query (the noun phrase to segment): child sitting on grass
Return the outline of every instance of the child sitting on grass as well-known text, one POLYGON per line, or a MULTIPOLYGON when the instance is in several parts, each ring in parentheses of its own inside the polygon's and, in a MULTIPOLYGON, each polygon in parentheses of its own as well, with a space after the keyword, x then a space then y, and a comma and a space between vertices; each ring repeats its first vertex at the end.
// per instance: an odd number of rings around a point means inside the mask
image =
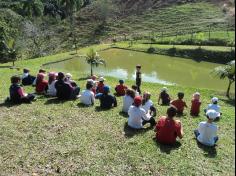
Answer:
POLYGON ((217 120, 219 120, 220 116, 221 118, 222 113, 221 112, 221 108, 218 104, 219 100, 217 97, 213 97, 215 98, 212 98, 211 102, 212 100, 212 104, 209 104, 207 108, 208 109, 205 109, 206 114, 207 112, 207 111, 211 110, 215 110, 216 111, 218 115, 216 119, 217 120))
POLYGON ((124 96, 126 92, 126 91, 128 88, 128 87, 124 85, 124 80, 119 80, 119 85, 116 86, 115 91, 116 91, 115 95, 119 97, 120 96, 124 96))
POLYGON ((160 101, 162 101, 162 104, 161 105, 165 106, 169 106, 170 104, 171 99, 168 93, 167 94, 168 89, 165 87, 161 89, 161 92, 158 99, 158 103, 160 106, 160 101))
POLYGON ((97 94, 102 93, 104 93, 104 88, 105 86, 104 81, 105 83, 105 78, 101 77, 100 77, 98 81, 100 82, 98 83, 96 92, 97 94))
POLYGON ((9 91, 10 89, 10 102, 14 103, 15 104, 27 103, 31 103, 35 98, 36 97, 32 94, 29 94, 25 93, 23 89, 20 84, 21 80, 22 79, 18 76, 13 76, 11 79, 12 86, 11 84, 9 91))
POLYGON ((128 113, 129 117, 128 122, 128 126, 134 129, 141 129, 148 123, 152 124, 151 125, 151 127, 154 127, 156 125, 156 121, 155 121, 154 117, 152 117, 148 112, 148 115, 144 109, 143 109, 141 105, 142 105, 142 97, 138 96, 139 97, 135 97, 134 101, 134 105, 132 105, 129 109, 128 113))
POLYGON ((128 89, 126 90, 126 94, 123 98, 123 105, 122 112, 127 113, 128 113, 129 108, 133 105, 135 96, 135 94, 134 90, 130 89, 128 89))
POLYGON ((96 95, 96 99, 99 99, 100 101, 100 105, 101 109, 110 109, 114 107, 117 107, 117 102, 116 97, 113 96, 109 94, 110 92, 110 87, 108 86, 104 86, 103 91, 103 93, 100 93, 96 95))
POLYGON ((178 116, 182 116, 184 111, 185 106, 187 109, 188 107, 185 101, 183 101, 184 96, 185 96, 183 92, 179 92, 178 95, 178 99, 171 102, 171 105, 175 106, 177 109, 177 114, 178 116))
POLYGON ((47 95, 53 97, 55 97, 57 92, 55 86, 56 81, 57 83, 57 73, 53 72, 50 72, 48 76, 49 77, 48 86, 47 95))
POLYGON ((192 102, 190 114, 192 115, 190 116, 195 116, 195 117, 199 116, 201 104, 202 104, 200 100, 200 94, 201 93, 197 92, 193 94, 193 98, 191 102, 192 102))
POLYGON ((35 77, 30 75, 30 70, 26 69, 23 69, 22 82, 23 85, 25 86, 32 85, 34 81, 36 78, 35 77))
POLYGON ((194 131, 194 133, 197 139, 197 141, 204 145, 209 146, 215 146, 218 140, 217 132, 218 128, 216 124, 212 122, 214 122, 218 116, 218 113, 214 110, 209 110, 206 114, 208 121, 206 122, 201 122, 199 125, 198 129, 194 131))
POLYGON ((156 140, 161 143, 164 144, 170 145, 174 145, 176 142, 177 137, 179 137, 181 140, 183 137, 183 131, 182 126, 180 121, 174 120, 174 118, 177 114, 177 109, 174 107, 169 107, 167 111, 167 117, 165 116, 161 117, 157 124, 155 129, 156 135, 156 140))
POLYGON ((135 96, 140 96, 140 93, 136 90, 138 90, 138 88, 135 84, 134 86, 133 84, 132 89, 133 90, 135 91, 135 96))
MULTIPOLYGON (((46 70, 42 69, 40 69, 38 73, 38 74, 42 74, 46 75, 46 70)), ((37 80, 37 76, 32 85, 35 86, 36 86, 37 80)))
POLYGON ((86 90, 82 92, 82 94, 80 98, 81 103, 87 106, 93 106, 95 102, 95 95, 92 90, 93 86, 93 83, 92 82, 88 82, 86 85, 86 90))
POLYGON ((66 73, 65 77, 65 81, 72 85, 72 87, 77 87, 77 85, 75 81, 71 79, 73 78, 71 77, 73 77, 71 73, 66 73))
POLYGON ((36 93, 38 94, 42 94, 46 93, 46 92, 48 88, 48 82, 49 81, 45 80, 45 74, 41 73, 40 72, 37 76, 36 87, 36 93))
POLYGON ((145 92, 143 95, 142 107, 146 112, 147 113, 151 114, 154 118, 157 114, 157 112, 156 108, 155 108, 153 103, 151 99, 151 94, 149 92, 145 92))

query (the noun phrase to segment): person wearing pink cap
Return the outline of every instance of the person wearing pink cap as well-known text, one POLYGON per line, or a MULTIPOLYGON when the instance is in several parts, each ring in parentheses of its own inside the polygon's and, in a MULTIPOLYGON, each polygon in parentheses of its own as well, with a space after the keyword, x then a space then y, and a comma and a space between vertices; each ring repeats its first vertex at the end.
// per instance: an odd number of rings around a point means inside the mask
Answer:
POLYGON ((56 97, 56 93, 57 93, 55 86, 55 84, 57 81, 56 77, 57 79, 57 73, 53 72, 50 72, 48 76, 49 76, 48 86, 47 95, 49 96, 56 97))
POLYGON ((37 75, 36 88, 36 93, 41 94, 47 93, 46 92, 48 88, 48 82, 49 81, 45 80, 45 75, 44 73, 40 73, 37 75))
POLYGON ((197 139, 197 141, 204 145, 209 146, 215 146, 215 145, 219 139, 217 135, 217 132, 218 128, 216 124, 214 122, 218 116, 218 113, 214 110, 209 110, 206 114, 208 120, 205 122, 201 122, 198 127, 198 129, 194 131, 195 136, 197 139))
POLYGON ((200 100, 200 94, 201 93, 197 92, 193 94, 193 98, 191 102, 192 103, 190 112, 191 116, 197 117, 198 116, 199 116, 201 104, 202 104, 200 100))
POLYGON ((156 125, 156 121, 155 120, 149 113, 147 114, 145 110, 141 107, 142 103, 142 97, 138 96, 134 98, 134 105, 133 105, 129 108, 128 115, 129 115, 128 122, 128 126, 134 129, 141 129, 148 123, 152 124, 151 125, 151 127, 154 127, 156 125))

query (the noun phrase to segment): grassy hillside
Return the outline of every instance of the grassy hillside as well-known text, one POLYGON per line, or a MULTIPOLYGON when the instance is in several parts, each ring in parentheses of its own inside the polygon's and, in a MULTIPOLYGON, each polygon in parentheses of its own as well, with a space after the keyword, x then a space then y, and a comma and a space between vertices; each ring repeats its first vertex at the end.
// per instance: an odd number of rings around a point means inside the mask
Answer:
MULTIPOLYGON (((180 141, 181 145, 172 148, 158 144, 153 141, 155 134, 152 130, 145 130, 141 132, 131 131, 126 127, 127 118, 120 113, 122 104, 121 98, 118 98, 118 107, 109 111, 101 111, 96 107, 100 104, 97 101, 95 107, 86 108, 81 106, 78 101, 61 102, 51 99, 47 99, 40 96, 37 101, 29 105, 12 106, 5 104, 0 104, 0 141, 0 175, 110 175, 234 175, 235 169, 234 165, 235 159, 235 105, 234 100, 229 100, 224 97, 222 92, 217 92, 210 90, 202 89, 198 90, 191 88, 174 86, 176 87, 169 87, 171 96, 174 98, 178 91, 184 91, 186 94, 186 100, 189 106, 193 92, 200 91, 202 95, 202 109, 207 106, 213 96, 218 96, 222 107, 223 117, 218 123, 219 127, 219 141, 218 145, 215 149, 203 147, 197 144, 194 138, 193 131, 197 126, 199 122, 205 120, 204 113, 198 118, 191 118, 187 109, 187 115, 181 118, 185 134, 183 139, 180 141)), ((72 57, 71 53, 65 53, 32 60, 26 60, 16 63, 20 68, 29 67, 34 75, 44 62, 50 62, 72 57)), ((8 95, 9 79, 11 75, 20 74, 21 71, 0 68, 1 78, 0 97, 1 101, 8 95)), ((152 93, 152 99, 157 107, 158 111, 158 116, 165 115, 166 107, 157 106, 157 94, 163 85, 156 84, 144 83, 143 89, 152 93)), ((86 77, 87 73, 78 76, 76 72, 72 72, 76 80, 83 89, 86 83, 82 78, 86 77)), ((117 79, 107 78, 107 83, 114 88, 117 83, 117 79)), ((34 92, 33 88, 27 87, 27 92, 34 92)), ((133 81, 127 81, 127 85, 132 85, 133 81)), ((96 49, 106 48, 108 46, 104 45, 96 49)), ((80 54, 86 51, 88 48, 79 51, 80 54)), ((1 67, 8 65, 4 63, 1 67)), ((67 72, 69 70, 59 70, 67 72)))

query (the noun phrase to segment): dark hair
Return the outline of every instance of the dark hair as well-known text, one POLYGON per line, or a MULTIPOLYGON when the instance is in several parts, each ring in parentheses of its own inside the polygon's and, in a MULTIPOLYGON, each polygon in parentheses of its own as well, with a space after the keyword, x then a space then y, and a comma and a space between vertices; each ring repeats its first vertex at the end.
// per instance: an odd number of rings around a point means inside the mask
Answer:
POLYGON ((137 90, 139 88, 135 85, 133 85, 132 88, 133 90, 137 90))
POLYGON ((60 72, 58 74, 58 80, 63 80, 65 77, 64 73, 60 72))
POLYGON ((135 97, 135 91, 131 89, 127 89, 126 91, 126 95, 129 96, 134 99, 135 97))
POLYGON ((23 69, 24 74, 25 73, 29 73, 31 71, 27 69, 23 69))
POLYGON ((40 68, 39 73, 46 73, 46 70, 42 69, 41 70, 40 68))
POLYGON ((94 87, 92 86, 94 85, 87 83, 86 85, 86 89, 88 89, 88 90, 94 87))
POLYGON ((179 92, 178 94, 178 98, 181 99, 183 99, 185 95, 183 92, 179 92))
POLYGON ((21 77, 19 76, 12 76, 11 79, 11 83, 14 84, 19 83, 17 82, 21 81, 21 77))
POLYGON ((137 65, 136 68, 141 68, 141 65, 137 65))
POLYGON ((177 114, 177 108, 173 106, 169 107, 167 110, 167 114, 169 118, 172 118, 176 116, 177 114))

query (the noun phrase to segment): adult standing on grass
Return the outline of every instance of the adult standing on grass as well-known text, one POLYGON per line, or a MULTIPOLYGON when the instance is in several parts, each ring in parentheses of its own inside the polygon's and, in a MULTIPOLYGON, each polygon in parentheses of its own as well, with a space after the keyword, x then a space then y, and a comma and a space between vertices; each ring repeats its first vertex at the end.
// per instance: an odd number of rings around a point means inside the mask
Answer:
POLYGON ((139 93, 140 94, 141 94, 141 90, 142 78, 141 67, 142 69, 141 65, 137 65, 136 68, 136 82, 137 90, 139 93))

